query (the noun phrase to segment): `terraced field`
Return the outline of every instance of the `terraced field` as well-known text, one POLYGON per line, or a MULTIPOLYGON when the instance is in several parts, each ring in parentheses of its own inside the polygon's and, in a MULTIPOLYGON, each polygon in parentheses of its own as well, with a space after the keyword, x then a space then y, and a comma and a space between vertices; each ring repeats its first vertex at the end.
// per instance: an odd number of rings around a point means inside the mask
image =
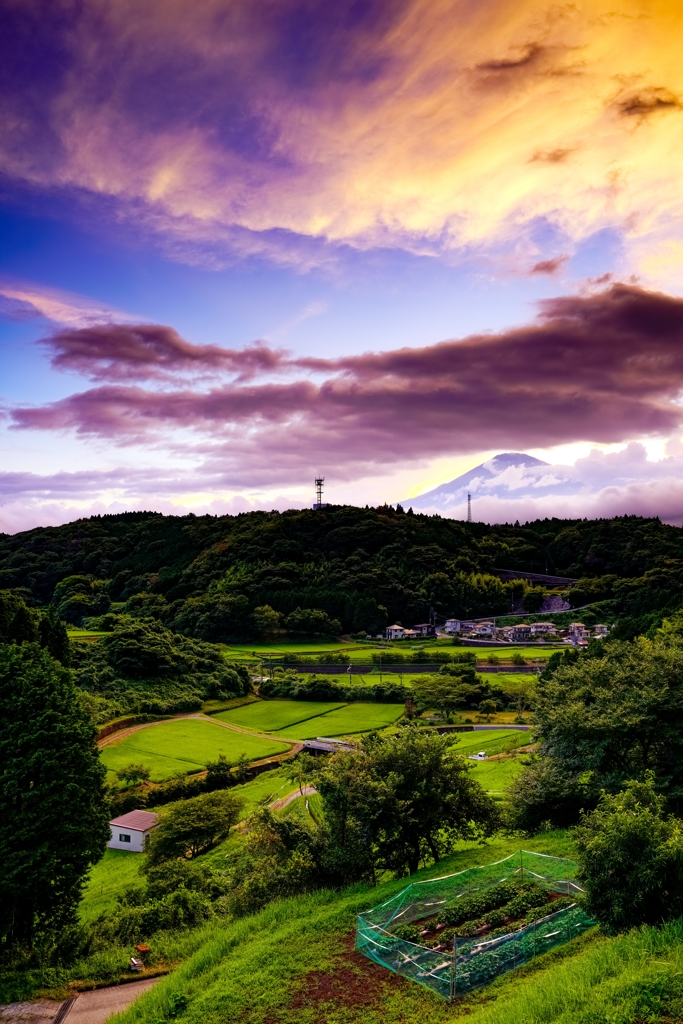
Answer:
POLYGON ((219 713, 212 717, 257 731, 274 732, 343 707, 343 703, 277 700, 264 700, 219 713))
POLYGON ((286 752, 289 746, 267 737, 257 737, 232 731, 208 720, 192 719, 177 719, 156 724, 132 733, 119 742, 104 747, 99 755, 109 770, 115 771, 131 763, 143 764, 150 768, 152 781, 161 781, 178 773, 202 770, 208 761, 216 760, 222 753, 230 762, 235 762, 243 755, 252 760, 286 752))
POLYGON ((334 737, 366 732, 387 727, 397 720, 404 711, 404 706, 399 704, 380 704, 358 703, 347 705, 337 710, 331 711, 326 714, 279 731, 278 735, 292 739, 306 739, 321 736, 334 737))

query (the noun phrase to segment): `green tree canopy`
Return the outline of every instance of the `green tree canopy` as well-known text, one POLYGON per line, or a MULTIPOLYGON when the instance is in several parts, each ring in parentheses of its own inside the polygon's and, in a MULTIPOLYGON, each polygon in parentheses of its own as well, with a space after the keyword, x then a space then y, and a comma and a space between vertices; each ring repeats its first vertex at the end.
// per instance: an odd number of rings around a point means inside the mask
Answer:
POLYGON ((170 807, 150 835, 149 854, 153 863, 181 858, 192 859, 207 851, 227 837, 231 829, 239 819, 242 801, 230 792, 219 791, 205 794, 180 802, 170 807))
POLYGON ((285 624, 289 632, 302 635, 339 635, 341 631, 341 625, 339 621, 331 618, 325 611, 315 608, 297 608, 286 617, 285 624))
POLYGON ((389 869, 400 874, 417 870, 420 860, 426 858, 440 859, 453 849, 457 840, 488 835, 497 825, 496 807, 471 775, 469 765, 448 743, 447 739, 432 733, 424 734, 409 728, 396 735, 373 734, 362 740, 357 750, 337 753, 324 761, 314 775, 315 786, 323 798, 326 825, 330 839, 330 862, 345 877, 374 877, 375 869, 389 869))
POLYGON ((36 644, 0 645, 0 865, 0 935, 6 944, 29 944, 40 932, 54 932, 74 921, 84 879, 91 864, 100 859, 110 835, 104 788, 105 770, 98 757, 93 723, 79 700, 70 672, 36 644))
POLYGON ((571 824, 579 807, 595 807, 601 791, 616 792, 630 779, 644 779, 646 771, 654 771, 658 787, 675 807, 683 806, 683 641, 680 617, 664 625, 653 640, 641 637, 632 642, 612 640, 580 655, 567 654, 539 678, 534 704, 541 758, 534 760, 520 775, 512 786, 512 801, 517 823, 531 829, 547 819, 558 825, 571 824))
POLYGON ((603 794, 597 808, 591 813, 584 814, 573 834, 579 853, 583 884, 587 892, 586 908, 608 933, 622 932, 644 924, 657 925, 683 916, 683 821, 665 815, 663 797, 656 792, 651 774, 643 782, 629 781, 623 791, 615 795, 603 794))

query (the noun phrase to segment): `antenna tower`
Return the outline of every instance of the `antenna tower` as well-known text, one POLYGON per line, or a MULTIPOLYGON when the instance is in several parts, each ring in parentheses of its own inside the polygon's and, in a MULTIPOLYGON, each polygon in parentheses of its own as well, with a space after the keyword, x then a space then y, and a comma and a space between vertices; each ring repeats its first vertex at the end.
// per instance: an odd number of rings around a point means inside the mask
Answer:
POLYGON ((322 494, 324 482, 325 478, 321 477, 315 479, 316 497, 316 502, 314 505, 314 509, 320 509, 324 507, 322 500, 322 494))
POLYGON ((467 521, 472 522, 471 498, 471 494, 468 492, 467 497, 467 521))

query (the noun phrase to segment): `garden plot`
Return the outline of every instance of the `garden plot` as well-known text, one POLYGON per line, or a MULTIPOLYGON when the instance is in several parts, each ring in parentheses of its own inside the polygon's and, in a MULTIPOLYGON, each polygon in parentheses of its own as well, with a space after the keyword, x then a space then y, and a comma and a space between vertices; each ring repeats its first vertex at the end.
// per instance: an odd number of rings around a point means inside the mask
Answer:
POLYGON ((108 769, 115 771, 131 763, 143 764, 150 768, 152 781, 161 781, 179 773, 204 770, 208 761, 215 761, 222 754, 233 764, 244 754, 250 761, 286 752, 290 746, 265 737, 256 737, 232 731, 210 721, 197 719, 180 719, 156 724, 132 733, 120 742, 103 748, 100 757, 108 769))
POLYGON ((343 703, 304 701, 271 700, 257 702, 222 712, 211 717, 257 731, 273 732, 320 716, 344 707, 343 703))

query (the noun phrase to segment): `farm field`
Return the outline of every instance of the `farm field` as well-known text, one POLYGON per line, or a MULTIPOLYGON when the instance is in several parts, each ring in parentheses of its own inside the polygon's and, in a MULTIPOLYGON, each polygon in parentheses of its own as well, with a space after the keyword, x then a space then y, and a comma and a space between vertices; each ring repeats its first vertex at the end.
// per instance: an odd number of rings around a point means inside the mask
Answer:
POLYGON ((384 728, 390 725, 400 717, 404 710, 404 706, 397 704, 382 704, 358 703, 347 705, 338 710, 329 712, 325 715, 289 727, 279 731, 278 735, 292 739, 307 739, 319 736, 335 736, 349 735, 384 728))
POLYGON ((293 654, 311 654, 335 652, 342 651, 349 654, 356 646, 350 642, 338 641, 314 643, 298 642, 289 642, 285 641, 277 644, 248 644, 230 645, 225 648, 228 655, 256 657, 265 655, 278 656, 293 654))
POLYGON ((264 700, 219 713, 212 717, 258 731, 269 732, 277 731, 287 727, 325 714, 331 711, 344 707, 343 703, 277 700, 264 700))
POLYGON ((180 719, 160 723, 133 733, 118 743, 109 745, 102 749, 100 755, 108 769, 115 771, 132 762, 144 764, 151 769, 151 781, 161 781, 180 772, 189 772, 203 769, 208 761, 215 760, 223 753, 230 762, 236 762, 242 754, 253 760, 284 752, 288 749, 287 745, 265 737, 261 738, 234 732, 209 720, 191 719, 180 719))
POLYGON ((456 734, 459 740, 454 745, 455 752, 468 756, 481 750, 485 751, 487 756, 500 753, 507 752, 529 742, 528 733, 521 730, 486 730, 456 734))
MULTIPOLYGON (((572 1024, 579 1021, 660 1019, 647 1014, 647 997, 657 983, 662 991, 683 965, 683 925, 673 925, 661 932, 647 929, 614 939, 606 939, 592 932, 495 981, 482 993, 466 996, 454 1007, 421 987, 371 963, 352 951, 356 913, 389 898, 407 883, 396 879, 371 888, 360 885, 341 893, 322 892, 283 900, 252 916, 226 924, 195 945, 192 957, 121 1016, 121 1024, 148 1024, 167 1017, 170 993, 182 993, 189 1002, 182 1018, 190 1024, 217 1024, 228 1019, 254 1024, 270 1021, 287 1024, 325 1020, 335 1024, 446 1024, 465 1014, 471 1024, 572 1024), (254 990, 244 979, 258 976, 258 1004, 254 1006, 254 990)), ((437 877, 501 858, 519 848, 519 839, 496 838, 483 846, 462 843, 455 854, 419 873, 414 878, 437 877)), ((534 839, 529 848, 540 853, 572 856, 567 834, 553 832, 534 839)))
POLYGON ((493 799, 502 800, 508 787, 523 768, 522 757, 511 757, 499 761, 467 762, 473 766, 473 776, 493 799))

